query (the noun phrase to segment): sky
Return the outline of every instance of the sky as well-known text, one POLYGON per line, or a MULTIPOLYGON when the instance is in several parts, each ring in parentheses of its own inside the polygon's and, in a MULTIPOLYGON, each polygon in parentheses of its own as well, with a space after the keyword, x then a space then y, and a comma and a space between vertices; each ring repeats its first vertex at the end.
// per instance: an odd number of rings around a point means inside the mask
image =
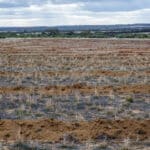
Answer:
POLYGON ((123 24, 146 23, 150 23, 150 0, 0 0, 0 26, 38 26, 46 26, 69 25, 102 25, 119 24, 123 24))

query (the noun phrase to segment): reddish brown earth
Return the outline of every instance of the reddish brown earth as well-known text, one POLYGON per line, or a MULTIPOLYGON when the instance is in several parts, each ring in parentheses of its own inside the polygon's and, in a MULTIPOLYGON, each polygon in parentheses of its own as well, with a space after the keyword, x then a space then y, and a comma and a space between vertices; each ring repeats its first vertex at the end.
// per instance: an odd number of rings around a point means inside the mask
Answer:
POLYGON ((25 87, 21 86, 9 87, 0 87, 0 92, 1 94, 12 93, 16 93, 20 92, 27 93, 31 93, 35 92, 45 94, 56 94, 60 95, 67 94, 71 94, 74 90, 78 91, 83 94, 93 94, 96 92, 102 95, 108 94, 112 92, 115 92, 119 94, 134 93, 141 93, 146 94, 150 93, 150 85, 145 85, 139 84, 135 85, 131 85, 113 86, 90 86, 85 84, 79 83, 77 83, 77 84, 65 86, 55 86, 37 87, 25 87))
POLYGON ((106 137, 107 139, 114 140, 122 140, 128 138, 135 140, 137 139, 142 140, 148 140, 150 137, 150 120, 127 120, 129 119, 123 120, 97 120, 89 122, 77 122, 71 123, 54 120, 42 119, 44 120, 1 120, 0 123, 0 140, 12 141, 25 140, 31 140, 48 141, 57 142, 62 140, 65 135, 68 135, 72 140, 81 142, 87 140, 100 140, 106 137))

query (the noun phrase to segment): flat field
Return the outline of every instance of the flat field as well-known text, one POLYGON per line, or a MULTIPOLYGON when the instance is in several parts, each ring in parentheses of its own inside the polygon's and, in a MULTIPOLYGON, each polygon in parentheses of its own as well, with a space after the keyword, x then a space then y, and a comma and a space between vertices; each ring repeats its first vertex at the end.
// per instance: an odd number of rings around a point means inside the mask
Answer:
POLYGON ((0 139, 1 143, 0 148, 16 149, 20 146, 19 150, 26 146, 26 149, 34 148, 39 150, 58 149, 88 149, 92 150, 105 149, 134 149, 138 148, 145 149, 149 148, 150 132, 150 40, 128 39, 53 39, 43 38, 41 39, 1 39, 0 42, 0 139))

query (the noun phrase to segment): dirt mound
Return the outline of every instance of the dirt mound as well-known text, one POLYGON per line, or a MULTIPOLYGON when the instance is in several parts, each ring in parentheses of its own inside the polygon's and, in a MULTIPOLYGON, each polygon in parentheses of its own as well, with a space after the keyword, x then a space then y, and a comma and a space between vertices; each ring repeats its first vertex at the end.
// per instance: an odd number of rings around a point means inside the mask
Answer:
POLYGON ((105 140, 103 139, 112 140, 122 140, 128 138, 135 140, 139 139, 140 140, 146 140, 150 138, 150 132, 149 128, 150 120, 98 120, 87 122, 64 122, 51 119, 44 119, 42 120, 1 120, 0 123, 0 140, 8 141, 29 140, 49 141, 54 142, 58 142, 64 139, 65 138, 74 141, 82 142, 88 140, 105 140))

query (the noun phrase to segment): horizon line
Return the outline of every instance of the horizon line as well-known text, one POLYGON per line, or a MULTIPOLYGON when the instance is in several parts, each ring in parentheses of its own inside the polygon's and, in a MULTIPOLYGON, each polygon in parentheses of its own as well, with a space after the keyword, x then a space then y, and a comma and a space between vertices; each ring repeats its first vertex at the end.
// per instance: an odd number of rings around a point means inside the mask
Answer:
POLYGON ((19 27, 17 28, 24 27, 28 27, 26 28, 31 27, 62 27, 67 26, 65 27, 70 26, 114 26, 121 25, 119 26, 124 25, 150 25, 150 23, 133 23, 129 24, 107 24, 101 25, 103 24, 94 25, 90 24, 80 25, 81 24, 77 25, 78 24, 70 25, 57 25, 49 26, 45 25, 33 26, 0 26, 0 28, 15 28, 19 27))

